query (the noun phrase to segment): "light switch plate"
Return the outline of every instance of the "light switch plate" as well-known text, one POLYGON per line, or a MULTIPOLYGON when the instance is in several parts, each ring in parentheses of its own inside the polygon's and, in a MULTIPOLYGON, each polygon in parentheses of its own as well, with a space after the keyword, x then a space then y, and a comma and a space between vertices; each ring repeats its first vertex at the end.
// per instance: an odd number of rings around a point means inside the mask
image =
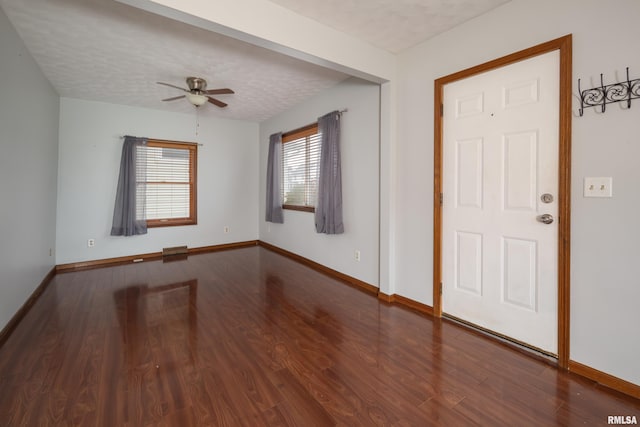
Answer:
POLYGON ((612 177, 584 177, 584 197, 611 198, 612 196, 612 177))

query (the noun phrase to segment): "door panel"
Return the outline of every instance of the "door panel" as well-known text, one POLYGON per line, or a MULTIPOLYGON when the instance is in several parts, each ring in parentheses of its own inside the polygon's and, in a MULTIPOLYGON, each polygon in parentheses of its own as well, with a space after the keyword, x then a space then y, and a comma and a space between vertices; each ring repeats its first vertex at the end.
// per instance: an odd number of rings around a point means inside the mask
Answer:
POLYGON ((482 295, 482 234, 474 233, 457 232, 456 251, 456 288, 480 296, 482 295))
POLYGON ((442 301, 444 313, 457 317, 553 354, 557 353, 557 220, 548 225, 538 221, 538 215, 547 214, 557 217, 558 210, 557 201, 542 204, 540 197, 544 192, 558 196, 559 108, 559 53, 555 51, 461 80, 444 85, 443 134, 442 301))
POLYGON ((481 138, 474 138, 466 140, 456 141, 457 145, 457 156, 456 171, 458 175, 456 181, 458 185, 457 192, 457 205, 462 207, 482 209, 483 173, 483 142, 481 138))
POLYGON ((537 290, 536 270, 537 260, 537 242, 532 240, 517 239, 511 238, 503 238, 503 300, 505 304, 510 304, 531 310, 536 312, 537 290))
POLYGON ((538 162, 537 155, 538 142, 537 133, 533 131, 517 133, 504 135, 503 150, 505 185, 504 210, 515 210, 533 212, 537 209, 536 195, 537 187, 537 166, 538 162))

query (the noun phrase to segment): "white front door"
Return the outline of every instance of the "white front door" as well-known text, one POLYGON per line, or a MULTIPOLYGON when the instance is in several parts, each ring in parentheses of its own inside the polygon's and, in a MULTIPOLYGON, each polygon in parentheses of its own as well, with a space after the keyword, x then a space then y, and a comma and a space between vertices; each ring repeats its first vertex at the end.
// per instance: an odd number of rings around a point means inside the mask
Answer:
POLYGON ((445 313, 550 353, 557 354, 557 280, 559 116, 559 51, 555 51, 448 84, 444 87, 443 128, 442 306, 445 313), (549 224, 543 223, 545 213, 554 221, 549 224))

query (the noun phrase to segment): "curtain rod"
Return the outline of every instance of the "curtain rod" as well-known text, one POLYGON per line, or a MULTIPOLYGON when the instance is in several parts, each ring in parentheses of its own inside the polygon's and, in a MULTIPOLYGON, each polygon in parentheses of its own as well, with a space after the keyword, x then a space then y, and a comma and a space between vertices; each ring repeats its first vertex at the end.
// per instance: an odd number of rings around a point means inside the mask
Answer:
MULTIPOLYGON (((153 138, 147 138, 148 140, 152 140, 162 142, 168 142, 186 144, 192 144, 194 143, 179 141, 165 140, 153 138)), ((345 108, 337 111, 340 114, 347 112, 348 112, 348 108, 345 108)), ((120 138, 118 139, 124 139, 126 135, 122 135, 118 137, 120 138)), ((203 144, 201 143, 195 143, 199 146, 203 146, 203 144)))
MULTIPOLYGON (((199 146, 203 146, 203 144, 201 143, 187 142, 182 141, 166 140, 154 138, 145 138, 145 139, 154 141, 163 142, 168 142, 180 144, 196 144, 199 146)), ((118 137, 120 138, 118 139, 123 139, 127 136, 132 136, 130 135, 122 135, 118 137)), ((135 138, 139 138, 134 136, 133 136, 135 138)))
MULTIPOLYGON (((317 125, 317 121, 298 128, 281 133, 283 137, 291 135, 304 131, 317 125)), ((343 113, 349 111, 347 110, 349 109, 345 108, 341 110, 337 110, 337 111, 341 116, 342 114, 343 113)))

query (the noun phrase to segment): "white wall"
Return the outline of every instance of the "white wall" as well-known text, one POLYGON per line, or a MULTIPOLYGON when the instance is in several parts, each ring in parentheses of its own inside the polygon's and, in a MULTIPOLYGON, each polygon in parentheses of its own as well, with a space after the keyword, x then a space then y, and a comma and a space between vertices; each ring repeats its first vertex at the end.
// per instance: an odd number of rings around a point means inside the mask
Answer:
POLYGON ((258 166, 258 125, 254 123, 213 118, 204 112, 200 113, 199 137, 195 137, 196 114, 182 114, 66 98, 62 98, 60 106, 60 135, 58 193, 57 252, 56 263, 60 264, 161 251, 163 247, 183 245, 198 247, 257 239, 258 192, 256 187, 258 166), (198 150, 198 225, 149 229, 146 235, 127 237, 109 236, 111 227, 122 145, 121 135, 132 135, 161 139, 198 142, 203 144, 198 150), (87 248, 88 238, 95 238, 95 247, 87 248), (224 233, 224 226, 230 227, 230 233, 224 233))
POLYGON ((379 243, 379 105, 380 94, 379 85, 351 78, 282 114, 260 124, 260 192, 259 196, 260 210, 260 239, 378 287, 379 243), (341 149, 343 192, 343 214, 345 233, 340 235, 316 234, 313 213, 285 210, 283 224, 273 224, 265 222, 265 182, 269 135, 280 131, 285 132, 315 122, 317 118, 331 111, 349 108, 342 116, 341 126, 341 149), (357 262, 354 256, 355 249, 361 251, 361 261, 357 262))
POLYGON ((56 198, 56 182, 59 98, 38 67, 5 15, 0 8, 0 95, 0 216, 0 330, 5 326, 54 265, 54 256, 49 253, 55 246, 56 198))
MULTIPOLYGON (((440 77, 567 34, 573 33, 574 94, 577 94, 577 79, 582 78, 585 87, 605 73, 606 84, 621 80, 626 66, 631 68, 632 79, 640 77, 640 56, 636 54, 640 31, 637 20, 640 15, 640 3, 636 0, 620 0, 613 3, 596 0, 515 0, 399 55, 397 169, 396 242, 396 293, 432 305, 433 210, 432 203, 433 168, 433 81, 440 77)), ((573 121, 571 299, 571 359, 640 385, 640 340, 636 331, 640 321, 640 262, 640 228, 638 217, 640 194, 635 185, 640 183, 640 133, 637 126, 640 109, 640 100, 628 112, 617 105, 609 106, 605 115, 588 109, 583 117, 575 117, 573 121), (582 181, 585 176, 612 176, 614 180, 614 199, 586 199, 582 197, 582 181)), ((574 99, 574 112, 578 109, 578 102, 574 99)))

